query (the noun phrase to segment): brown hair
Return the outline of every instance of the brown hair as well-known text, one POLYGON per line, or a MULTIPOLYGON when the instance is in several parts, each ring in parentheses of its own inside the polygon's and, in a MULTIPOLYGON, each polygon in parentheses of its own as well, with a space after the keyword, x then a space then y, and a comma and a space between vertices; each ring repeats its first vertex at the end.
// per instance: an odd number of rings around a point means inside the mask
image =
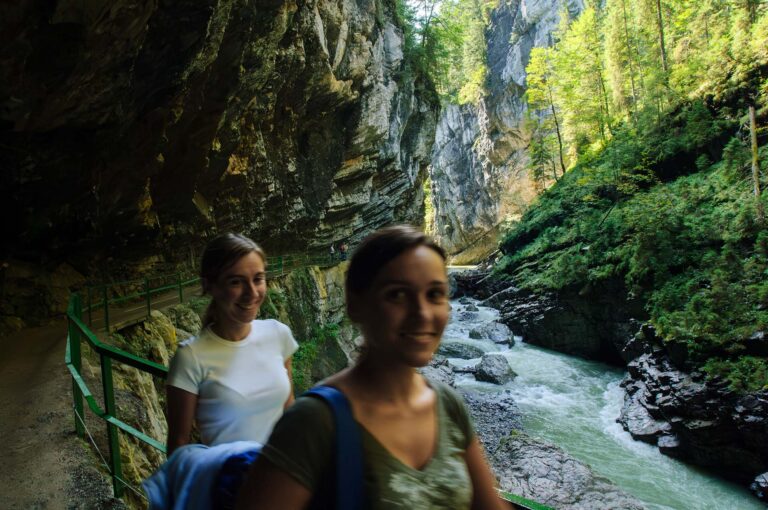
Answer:
POLYGON ((379 229, 365 238, 352 255, 346 275, 345 286, 348 302, 352 294, 358 294, 370 288, 380 269, 405 251, 420 246, 425 246, 433 250, 446 262, 447 258, 445 251, 423 232, 410 225, 396 225, 379 229))
MULTIPOLYGON (((200 276, 203 281, 203 293, 208 292, 207 285, 217 280, 220 275, 243 257, 251 253, 255 253, 260 256, 266 266, 266 255, 262 248, 252 240, 244 235, 232 233, 226 233, 217 236, 208 243, 202 255, 200 271, 200 276)), ((207 308, 202 321, 203 329, 215 321, 215 302, 211 301, 207 308)))

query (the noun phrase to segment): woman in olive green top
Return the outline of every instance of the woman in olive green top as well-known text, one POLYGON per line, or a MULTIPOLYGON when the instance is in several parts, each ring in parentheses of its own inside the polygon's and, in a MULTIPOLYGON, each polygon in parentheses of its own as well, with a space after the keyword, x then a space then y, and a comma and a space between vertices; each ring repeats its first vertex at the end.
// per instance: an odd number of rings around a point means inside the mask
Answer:
MULTIPOLYGON (((364 240, 351 258, 346 278, 347 313, 359 327, 364 339, 362 353, 354 366, 331 377, 323 382, 340 390, 350 402, 354 418, 361 430, 367 507, 373 509, 508 509, 497 496, 492 475, 461 399, 447 386, 426 381, 415 369, 428 363, 438 346, 449 315, 449 291, 443 250, 421 232, 409 226, 397 226, 379 230, 364 240)), ((297 510, 308 508, 314 495, 327 488, 326 477, 333 469, 333 417, 329 408, 319 399, 303 396, 284 414, 248 475, 238 500, 238 509, 297 510)))

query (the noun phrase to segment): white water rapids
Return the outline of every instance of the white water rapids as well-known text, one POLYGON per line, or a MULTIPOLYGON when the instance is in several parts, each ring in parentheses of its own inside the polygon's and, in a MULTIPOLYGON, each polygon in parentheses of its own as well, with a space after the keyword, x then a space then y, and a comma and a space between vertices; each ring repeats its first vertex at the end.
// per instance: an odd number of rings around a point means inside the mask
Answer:
MULTIPOLYGON (((744 510, 766 508, 744 488, 720 479, 662 454, 655 447, 635 440, 616 423, 623 401, 623 391, 619 384, 626 372, 600 363, 588 361, 528 345, 518 338, 515 347, 499 346, 488 340, 471 340, 468 331, 498 318, 497 310, 478 306, 479 312, 466 312, 466 306, 454 301, 451 321, 444 336, 445 340, 458 341, 479 347, 486 352, 502 352, 518 375, 516 379, 502 386, 475 381, 472 375, 457 374, 457 385, 491 393, 510 389, 522 412, 524 429, 532 436, 554 443, 630 494, 642 501, 649 509, 744 510)), ((448 359, 452 364, 460 366, 475 365, 479 360, 448 359)))

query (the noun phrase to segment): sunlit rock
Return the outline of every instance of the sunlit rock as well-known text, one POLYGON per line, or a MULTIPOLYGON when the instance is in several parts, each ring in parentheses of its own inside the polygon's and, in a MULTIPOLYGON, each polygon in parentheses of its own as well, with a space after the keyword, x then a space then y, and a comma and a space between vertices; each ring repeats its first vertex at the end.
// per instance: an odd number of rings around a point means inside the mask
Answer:
POLYGON ((484 354, 476 369, 475 377, 478 381, 489 382, 496 384, 504 384, 514 379, 517 375, 511 367, 505 356, 498 354, 484 354))

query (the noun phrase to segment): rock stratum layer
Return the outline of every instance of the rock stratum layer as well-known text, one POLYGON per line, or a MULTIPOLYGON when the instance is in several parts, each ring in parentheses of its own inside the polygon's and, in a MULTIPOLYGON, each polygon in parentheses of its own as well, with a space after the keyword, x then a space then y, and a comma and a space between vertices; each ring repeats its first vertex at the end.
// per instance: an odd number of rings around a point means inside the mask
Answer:
POLYGON ((403 54, 403 35, 390 0, 337 1, 203 0, 85 2, 68 0, 53 3, 17 2, 0 6, 0 181, 3 191, 2 216, 16 220, 2 222, 3 247, 0 260, 44 262, 54 268, 64 260, 88 277, 98 268, 113 274, 118 260, 143 261, 142 271, 155 270, 150 254, 161 253, 164 259, 195 259, 202 238, 215 231, 234 230, 253 235, 273 254, 318 249, 343 239, 350 245, 372 229, 393 221, 423 222, 423 183, 434 134, 438 105, 422 97, 433 97, 408 70, 403 54))

